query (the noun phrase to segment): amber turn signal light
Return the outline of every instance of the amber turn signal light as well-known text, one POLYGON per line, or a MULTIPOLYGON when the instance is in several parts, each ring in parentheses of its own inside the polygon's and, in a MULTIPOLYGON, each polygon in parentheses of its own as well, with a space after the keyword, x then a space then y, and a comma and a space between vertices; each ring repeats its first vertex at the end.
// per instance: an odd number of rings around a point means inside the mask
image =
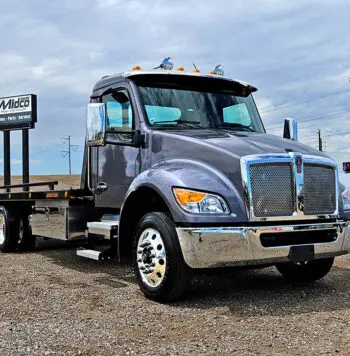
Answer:
POLYGON ((176 197, 178 201, 181 205, 189 203, 198 203, 202 201, 202 200, 207 194, 205 193, 194 191, 177 188, 174 188, 173 190, 176 197))

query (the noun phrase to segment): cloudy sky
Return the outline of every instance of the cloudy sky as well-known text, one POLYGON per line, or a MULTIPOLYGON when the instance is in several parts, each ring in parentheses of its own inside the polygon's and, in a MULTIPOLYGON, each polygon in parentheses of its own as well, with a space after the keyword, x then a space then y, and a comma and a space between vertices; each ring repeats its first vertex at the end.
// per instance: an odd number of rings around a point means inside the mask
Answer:
MULTIPOLYGON (((255 97, 268 132, 281 135, 284 116, 299 119, 300 140, 317 148, 317 128, 321 129, 326 151, 339 162, 350 159, 350 4, 349 0, 287 1, 282 0, 248 1, 138 0, 0 0, 1 7, 0 24, 0 97, 25 93, 34 93, 38 95, 39 114, 37 128, 30 133, 31 147, 31 174, 67 173, 68 169, 67 159, 62 157, 61 151, 67 149, 60 138, 70 135, 79 148, 73 154, 73 172, 80 173, 85 129, 85 109, 93 85, 101 76, 128 70, 137 63, 146 69, 157 65, 165 55, 173 57, 176 64, 192 69, 192 62, 206 72, 218 63, 222 64, 227 75, 250 82, 259 88, 255 97)), ((12 133, 12 174, 21 174, 21 157, 20 134, 12 133)), ((0 172, 4 171, 1 146, 0 159, 0 172)))

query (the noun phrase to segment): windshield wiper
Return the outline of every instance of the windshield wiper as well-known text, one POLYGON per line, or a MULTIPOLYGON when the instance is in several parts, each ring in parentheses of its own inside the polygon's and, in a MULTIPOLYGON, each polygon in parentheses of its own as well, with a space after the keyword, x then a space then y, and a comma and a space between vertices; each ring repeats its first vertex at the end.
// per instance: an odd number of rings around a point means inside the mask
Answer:
POLYGON ((156 121, 152 124, 159 124, 174 123, 179 124, 192 125, 199 128, 205 128, 201 126, 199 121, 194 121, 186 120, 178 119, 180 120, 176 120, 160 121, 156 121))
POLYGON ((231 124, 226 124, 217 126, 217 128, 224 129, 231 129, 229 128, 236 129, 240 129, 253 132, 257 132, 249 126, 244 125, 236 123, 229 123, 231 124))

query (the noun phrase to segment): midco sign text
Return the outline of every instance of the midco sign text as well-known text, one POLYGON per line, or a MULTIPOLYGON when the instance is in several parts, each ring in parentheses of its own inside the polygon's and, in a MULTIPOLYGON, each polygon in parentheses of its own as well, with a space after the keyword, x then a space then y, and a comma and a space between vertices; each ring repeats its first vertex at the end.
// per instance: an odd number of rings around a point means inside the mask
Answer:
POLYGON ((10 130, 17 129, 34 128, 35 124, 37 120, 37 99, 36 95, 28 94, 29 95, 24 95, 2 98, 0 98, 0 130, 10 130))

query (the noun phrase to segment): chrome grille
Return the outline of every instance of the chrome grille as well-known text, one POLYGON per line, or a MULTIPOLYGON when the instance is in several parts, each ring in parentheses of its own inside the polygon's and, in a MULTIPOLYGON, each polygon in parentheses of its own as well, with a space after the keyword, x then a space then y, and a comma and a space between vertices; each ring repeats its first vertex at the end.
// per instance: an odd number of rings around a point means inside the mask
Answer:
POLYGON ((241 158, 242 181, 246 196, 247 209, 251 220, 274 220, 293 219, 298 220, 306 218, 310 218, 331 216, 335 218, 338 216, 338 196, 337 165, 332 159, 325 157, 306 155, 294 152, 290 152, 286 154, 266 154, 245 156, 241 158))
POLYGON ((335 171, 333 167, 313 164, 304 164, 304 215, 331 214, 336 210, 336 190, 335 171))
POLYGON ((250 165, 249 169, 253 209, 254 215, 256 217, 288 216, 292 215, 294 211, 295 203, 292 165, 289 163, 261 163, 250 165))

